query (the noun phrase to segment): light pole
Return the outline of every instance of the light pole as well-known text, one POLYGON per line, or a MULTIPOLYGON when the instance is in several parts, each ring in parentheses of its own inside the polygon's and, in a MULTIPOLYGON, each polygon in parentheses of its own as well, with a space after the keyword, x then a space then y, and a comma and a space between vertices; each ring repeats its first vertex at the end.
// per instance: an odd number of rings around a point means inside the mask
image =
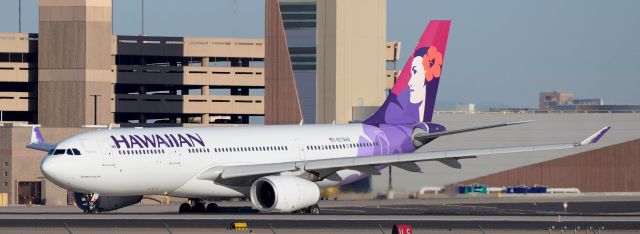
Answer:
POLYGON ((141 35, 144 35, 144 0, 141 0, 141 35))
POLYGON ((18 21, 19 33, 21 33, 21 1, 23 0, 18 0, 18 21))

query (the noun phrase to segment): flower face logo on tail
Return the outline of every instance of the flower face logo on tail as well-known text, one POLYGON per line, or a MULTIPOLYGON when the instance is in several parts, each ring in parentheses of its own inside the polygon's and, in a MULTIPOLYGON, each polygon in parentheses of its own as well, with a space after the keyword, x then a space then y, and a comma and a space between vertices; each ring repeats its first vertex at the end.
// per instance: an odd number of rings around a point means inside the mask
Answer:
POLYGON ((422 47, 415 50, 410 69, 411 73, 411 77, 408 83, 409 89, 409 101, 413 104, 419 104, 419 108, 418 112, 419 116, 419 121, 423 122, 424 109, 425 101, 427 97, 427 82, 429 82, 440 77, 442 69, 442 63, 443 59, 441 54, 436 47, 432 46, 430 47, 422 47))
POLYGON ((441 54, 436 47, 432 46, 428 48, 428 52, 424 55, 423 64, 425 71, 425 78, 427 82, 430 81, 435 78, 439 78, 441 74, 442 66, 443 59, 441 54))
POLYGON ((435 78, 440 78, 442 67, 442 54, 436 49, 438 48, 431 46, 433 47, 424 47, 420 48, 415 51, 411 66, 411 77, 409 81, 410 102, 414 104, 422 103, 426 97, 426 82, 432 81, 435 78))

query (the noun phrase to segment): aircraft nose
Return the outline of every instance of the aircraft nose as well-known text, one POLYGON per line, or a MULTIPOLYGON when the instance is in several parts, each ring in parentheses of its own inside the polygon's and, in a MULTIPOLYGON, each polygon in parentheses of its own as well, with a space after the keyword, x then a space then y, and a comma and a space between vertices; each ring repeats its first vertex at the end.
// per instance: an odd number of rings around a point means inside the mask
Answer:
POLYGON ((55 157, 51 157, 47 156, 41 163, 41 170, 44 176, 55 184, 59 185, 68 184, 68 179, 66 175, 68 171, 64 169, 59 159, 55 157))

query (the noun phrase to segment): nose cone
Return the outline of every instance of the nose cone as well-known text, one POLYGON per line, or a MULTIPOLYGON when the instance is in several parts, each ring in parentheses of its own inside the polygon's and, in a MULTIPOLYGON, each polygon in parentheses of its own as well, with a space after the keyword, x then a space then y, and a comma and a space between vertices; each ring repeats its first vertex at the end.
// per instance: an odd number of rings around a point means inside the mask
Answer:
POLYGON ((41 162, 41 170, 44 176, 55 184, 62 187, 67 187, 70 181, 71 177, 68 175, 69 171, 65 169, 61 162, 59 158, 48 156, 41 162))

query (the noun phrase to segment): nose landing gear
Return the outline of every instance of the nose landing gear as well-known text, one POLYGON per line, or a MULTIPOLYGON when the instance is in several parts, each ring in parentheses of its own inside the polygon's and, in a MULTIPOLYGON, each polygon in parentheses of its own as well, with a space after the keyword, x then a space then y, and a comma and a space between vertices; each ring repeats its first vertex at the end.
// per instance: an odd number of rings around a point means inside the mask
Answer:
POLYGON ((95 193, 89 193, 85 194, 80 194, 80 204, 78 204, 78 207, 81 208, 84 214, 100 213, 101 212, 97 207, 97 203, 99 196, 99 194, 95 193))

